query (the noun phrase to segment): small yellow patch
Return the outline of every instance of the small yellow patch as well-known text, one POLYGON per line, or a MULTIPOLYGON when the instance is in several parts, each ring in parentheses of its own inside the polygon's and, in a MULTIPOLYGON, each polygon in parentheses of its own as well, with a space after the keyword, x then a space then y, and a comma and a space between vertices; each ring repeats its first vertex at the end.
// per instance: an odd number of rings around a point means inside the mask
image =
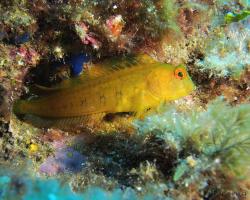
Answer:
POLYGON ((197 162, 192 156, 188 156, 186 159, 189 166, 191 167, 195 167, 197 163, 197 162))
POLYGON ((29 148, 29 152, 32 153, 34 153, 38 151, 38 145, 34 144, 30 144, 29 148))

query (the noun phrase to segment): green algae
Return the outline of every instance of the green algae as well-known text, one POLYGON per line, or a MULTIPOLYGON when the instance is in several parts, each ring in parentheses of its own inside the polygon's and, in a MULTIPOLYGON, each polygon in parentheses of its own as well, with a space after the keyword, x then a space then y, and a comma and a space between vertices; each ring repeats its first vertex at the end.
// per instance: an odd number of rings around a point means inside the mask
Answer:
POLYGON ((244 10, 240 13, 227 13, 225 16, 225 22, 228 23, 237 22, 246 18, 250 15, 250 11, 248 10, 244 10))
POLYGON ((34 23, 35 23, 35 19, 25 10, 21 8, 21 9, 16 7, 12 7, 7 10, 1 9, 0 12, 3 13, 0 17, 0 20, 4 22, 5 24, 10 26, 14 28, 14 27, 23 26, 28 26, 34 23))
POLYGON ((188 184, 197 178, 199 179, 204 171, 209 171, 220 170, 227 173, 234 172, 236 176, 241 177, 248 173, 250 161, 249 159, 250 139, 249 135, 250 125, 250 104, 243 104, 232 107, 219 99, 209 104, 206 111, 202 112, 192 111, 194 112, 180 113, 174 109, 171 110, 161 115, 148 117, 144 122, 135 122, 140 134, 145 134, 153 132, 169 143, 175 146, 179 153, 179 164, 178 164, 173 177, 174 181, 182 180, 183 184, 185 179, 188 184), (189 155, 193 156, 190 159, 189 155))
MULTIPOLYGON (((16 0, 2 3, 0 17, 2 26, 0 58, 0 78, 7 93, 4 98, 8 99, 7 107, 11 107, 11 101, 22 93, 27 94, 27 89, 23 84, 29 85, 33 82, 46 85, 50 85, 61 80, 59 74, 69 70, 68 66, 54 70, 55 60, 59 62, 74 53, 87 52, 97 61, 101 58, 145 51, 166 62, 187 63, 190 70, 194 68, 198 72, 191 74, 195 80, 204 79, 198 85, 199 89, 193 98, 198 102, 203 100, 202 107, 221 92, 208 85, 224 86, 226 90, 231 91, 227 77, 236 74, 244 74, 247 67, 248 40, 244 40, 244 48, 239 50, 240 37, 228 41, 227 28, 239 24, 240 28, 236 32, 247 31, 244 15, 234 15, 228 25, 224 24, 224 13, 236 10, 248 9, 247 0, 231 1, 162 1, 145 0, 141 1, 88 1, 70 1, 66 4, 59 0, 43 1, 34 1, 16 0), (110 17, 121 15, 125 24, 120 40, 112 41, 103 28, 110 17), (30 66, 26 60, 14 55, 21 54, 18 46, 36 49, 43 60, 32 65, 36 70, 27 73, 30 66), (91 45, 82 44, 79 33, 74 28, 76 23, 84 23, 88 29, 88 34, 102 44, 99 49, 93 49, 91 45), (28 43, 19 45, 13 43, 17 35, 26 31, 32 35, 28 43), (203 99, 199 96, 203 87, 208 88, 203 99), (159 52, 158 43, 162 38, 163 51, 159 52), (207 59, 216 54, 218 59, 207 59), (207 70, 211 70, 211 76, 207 77, 207 70), (39 26, 38 30, 31 26, 39 26), (174 39, 178 44, 171 43, 174 39), (227 66, 234 64, 232 68, 227 66), (165 40, 166 34, 169 38, 165 40)), ((62 185, 58 180, 48 181, 32 177, 31 180, 6 176, 1 177, 0 185, 4 184, 5 194, 0 188, 0 195, 11 195, 13 190, 18 192, 14 199, 24 194, 26 199, 36 199, 42 194, 44 198, 79 199, 72 190, 78 193, 81 198, 114 199, 200 199, 236 199, 244 199, 245 190, 238 185, 238 179, 247 178, 249 146, 249 104, 241 104, 242 101, 247 101, 248 75, 247 74, 232 88, 237 88, 239 98, 245 95, 244 100, 229 101, 239 105, 231 106, 218 99, 201 110, 195 109, 201 104, 196 102, 192 112, 182 108, 172 109, 162 114, 148 116, 144 122, 135 122, 139 132, 129 132, 130 136, 123 130, 112 128, 113 135, 105 129, 101 135, 91 137, 92 142, 80 141, 71 142, 75 149, 88 158, 87 166, 78 173, 65 173, 53 177, 65 181, 62 185), (227 196, 228 192, 235 195, 227 196)), ((38 173, 40 164, 55 151, 50 142, 41 139, 48 131, 36 129, 11 117, 11 123, 7 122, 1 123, 0 132, 0 163, 4 166, 12 163, 13 167, 18 168, 30 158, 34 172, 38 173), (38 145, 37 152, 30 153, 30 145, 38 145)), ((76 132, 84 134, 97 131, 85 129, 76 132)), ((233 91, 229 96, 230 100, 235 98, 233 91)), ((108 126, 113 127, 115 122, 110 121, 108 126)), ((19 177, 22 172, 21 168, 15 177, 19 177)), ((9 171, 5 168, 4 175, 9 171)), ((182 100, 187 104, 187 100, 182 100)))

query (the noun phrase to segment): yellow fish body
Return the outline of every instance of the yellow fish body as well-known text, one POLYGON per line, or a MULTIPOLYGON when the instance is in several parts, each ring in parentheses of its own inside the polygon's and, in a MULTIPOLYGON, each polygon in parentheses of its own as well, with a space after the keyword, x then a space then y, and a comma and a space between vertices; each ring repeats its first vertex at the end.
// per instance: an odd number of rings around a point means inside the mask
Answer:
POLYGON ((37 98, 28 100, 20 100, 15 103, 13 111, 17 114, 30 114, 47 118, 66 118, 101 113, 134 112, 139 115, 149 108, 154 108, 163 102, 177 99, 189 94, 195 87, 184 66, 181 65, 176 67, 171 65, 157 62, 146 56, 139 56, 135 62, 129 67, 125 67, 121 69, 114 69, 114 63, 106 62, 91 66, 93 70, 89 70, 80 77, 65 81, 62 85, 48 90, 49 94, 41 96, 37 98), (101 73, 99 69, 103 69, 101 73))

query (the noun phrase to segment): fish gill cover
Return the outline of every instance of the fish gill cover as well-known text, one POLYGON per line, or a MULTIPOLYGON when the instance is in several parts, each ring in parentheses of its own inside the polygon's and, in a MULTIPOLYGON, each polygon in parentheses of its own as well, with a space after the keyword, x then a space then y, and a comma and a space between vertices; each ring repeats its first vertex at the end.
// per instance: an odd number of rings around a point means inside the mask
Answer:
POLYGON ((250 146, 250 79, 249 0, 118 0, 11 0, 0 1, 0 199, 6 200, 19 199, 37 199, 41 200, 62 199, 193 199, 249 199, 250 184, 249 180, 250 170, 249 150, 250 146), (35 101, 41 96, 48 99, 63 88, 63 93, 55 98, 51 107, 51 101, 41 110, 53 113, 54 107, 62 105, 79 112, 79 95, 83 103, 89 102, 89 106, 105 108, 104 103, 118 105, 124 101, 121 111, 117 108, 111 112, 107 109, 97 113, 65 118, 42 119, 38 116, 26 116, 20 113, 13 113, 13 104, 19 101, 35 101), (156 67, 166 66, 171 75, 164 76, 164 70, 155 71, 156 67), (85 90, 84 95, 76 89, 80 83, 85 90), (138 64, 135 58, 142 55, 143 61, 138 64), (192 84, 183 84, 186 77, 190 79, 192 84), (167 98, 159 98, 159 94, 168 94, 167 98), (125 109, 128 104, 138 109, 125 109), (171 100, 170 95, 177 97, 171 100))

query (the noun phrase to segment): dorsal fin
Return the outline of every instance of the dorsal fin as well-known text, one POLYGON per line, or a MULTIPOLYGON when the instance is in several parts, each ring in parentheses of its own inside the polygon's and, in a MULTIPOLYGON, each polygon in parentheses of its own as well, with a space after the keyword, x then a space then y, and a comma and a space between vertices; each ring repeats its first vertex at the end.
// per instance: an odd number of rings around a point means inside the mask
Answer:
POLYGON ((115 73, 115 72, 142 64, 144 66, 151 64, 157 63, 156 61, 147 55, 143 54, 138 56, 134 56, 132 55, 120 58, 114 58, 105 60, 102 62, 95 64, 88 64, 85 66, 85 70, 82 74, 77 77, 69 79, 67 79, 55 86, 57 89, 62 88, 66 88, 70 87, 74 85, 78 85, 80 83, 87 83, 95 78, 105 76, 105 75, 115 73))
POLYGON ((112 71, 114 71, 126 68, 132 67, 136 65, 143 64, 150 64, 157 63, 157 61, 156 61, 149 56, 145 54, 139 54, 141 55, 133 56, 135 55, 130 55, 119 58, 114 58, 106 60, 102 63, 101 64, 103 67, 108 69, 112 71))
POLYGON ((36 84, 33 85, 29 87, 29 91, 33 94, 38 95, 48 95, 52 93, 56 93, 55 92, 60 90, 60 88, 54 87, 49 87, 43 86, 36 84))
POLYGON ((125 57, 108 59, 103 61, 103 62, 95 64, 87 64, 85 70, 80 76, 69 79, 64 80, 60 83, 51 88, 38 85, 33 86, 32 91, 35 94, 49 94, 74 86, 85 83, 87 83, 92 80, 105 75, 114 73, 117 71, 140 65, 142 65, 142 67, 148 66, 150 64, 156 64, 157 62, 149 56, 145 54, 143 54, 136 56, 130 55, 125 57))

